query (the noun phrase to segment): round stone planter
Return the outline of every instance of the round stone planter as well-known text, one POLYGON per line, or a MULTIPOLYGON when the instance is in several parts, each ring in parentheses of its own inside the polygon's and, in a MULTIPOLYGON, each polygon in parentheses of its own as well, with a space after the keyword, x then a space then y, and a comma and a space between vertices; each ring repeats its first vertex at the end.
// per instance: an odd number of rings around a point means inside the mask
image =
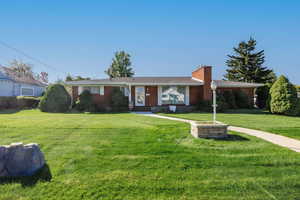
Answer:
POLYGON ((214 124, 213 122, 195 122, 191 123, 191 133, 194 137, 199 138, 224 138, 228 136, 227 133, 227 131, 228 125, 221 123, 218 122, 214 124))

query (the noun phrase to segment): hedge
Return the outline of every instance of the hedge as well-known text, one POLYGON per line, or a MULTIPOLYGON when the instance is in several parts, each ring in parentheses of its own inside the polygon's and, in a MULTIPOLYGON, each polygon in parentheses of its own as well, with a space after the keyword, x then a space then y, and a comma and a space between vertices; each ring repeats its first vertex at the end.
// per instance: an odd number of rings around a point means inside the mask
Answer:
POLYGON ((35 108, 38 106, 40 99, 39 97, 30 97, 20 96, 16 97, 15 96, 11 97, 0 97, 0 109, 22 109, 31 108, 35 108))
POLYGON ((79 96, 78 100, 76 102, 75 108, 79 111, 93 112, 96 111, 95 105, 93 104, 93 100, 92 95, 89 90, 84 90, 79 96))

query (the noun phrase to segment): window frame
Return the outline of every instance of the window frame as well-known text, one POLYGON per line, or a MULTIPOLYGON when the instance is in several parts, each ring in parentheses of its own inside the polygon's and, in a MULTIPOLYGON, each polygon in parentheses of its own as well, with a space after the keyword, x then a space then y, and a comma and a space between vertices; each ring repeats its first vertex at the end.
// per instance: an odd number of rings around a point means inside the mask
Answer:
POLYGON ((34 96, 34 91, 35 93, 34 87, 20 87, 20 96, 34 96), (23 95, 23 89, 31 89, 32 91, 32 95, 23 95))
POLYGON ((187 91, 186 86, 174 85, 163 85, 165 86, 161 86, 160 99, 161 106, 162 105, 186 105, 187 97, 188 99, 187 95, 187 91), (164 87, 168 87, 168 89, 172 87, 176 87, 176 91, 178 92, 178 88, 181 87, 182 87, 183 91, 184 92, 179 94, 183 94, 183 100, 182 102, 178 102, 174 103, 175 102, 170 102, 170 99, 169 101, 168 99, 169 102, 164 102, 163 98, 162 100, 163 95, 167 95, 164 92, 164 87))

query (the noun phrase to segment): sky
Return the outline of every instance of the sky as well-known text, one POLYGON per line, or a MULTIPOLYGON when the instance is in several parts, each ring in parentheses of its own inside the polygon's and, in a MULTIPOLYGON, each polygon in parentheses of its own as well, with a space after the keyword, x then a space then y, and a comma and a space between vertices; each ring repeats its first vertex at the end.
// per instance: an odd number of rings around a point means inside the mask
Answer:
POLYGON ((96 78, 103 78, 107 77, 104 72, 109 66, 116 51, 124 50, 130 54, 132 59, 132 66, 137 76, 190 76, 192 71, 203 64, 213 66, 213 79, 222 79, 225 72, 227 55, 233 53, 232 48, 242 41, 253 37, 258 41, 257 50, 265 50, 266 61, 264 65, 274 70, 277 75, 285 74, 294 84, 300 84, 300 11, 300 1, 294 0, 267 0, 261 1, 217 0, 205 1, 193 0, 179 1, 173 0, 153 1, 132 0, 114 1, 88 0, 84 1, 74 0, 44 0, 0 0, 0 42, 22 51, 36 59, 31 59, 0 44, 0 64, 6 65, 13 59, 18 59, 33 65, 36 72, 45 71, 49 73, 50 82, 65 78, 67 74, 96 78), (46 64, 46 66, 35 60, 37 59, 46 64))

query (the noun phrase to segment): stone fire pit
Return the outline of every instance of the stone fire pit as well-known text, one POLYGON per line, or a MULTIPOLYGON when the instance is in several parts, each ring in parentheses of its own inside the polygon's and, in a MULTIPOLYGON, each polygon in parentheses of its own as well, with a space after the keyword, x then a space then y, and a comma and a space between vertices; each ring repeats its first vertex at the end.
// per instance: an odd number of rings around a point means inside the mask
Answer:
POLYGON ((228 136, 227 133, 227 131, 228 125, 221 123, 218 122, 214 124, 213 122, 192 122, 191 125, 191 133, 194 137, 199 138, 224 138, 228 136))

